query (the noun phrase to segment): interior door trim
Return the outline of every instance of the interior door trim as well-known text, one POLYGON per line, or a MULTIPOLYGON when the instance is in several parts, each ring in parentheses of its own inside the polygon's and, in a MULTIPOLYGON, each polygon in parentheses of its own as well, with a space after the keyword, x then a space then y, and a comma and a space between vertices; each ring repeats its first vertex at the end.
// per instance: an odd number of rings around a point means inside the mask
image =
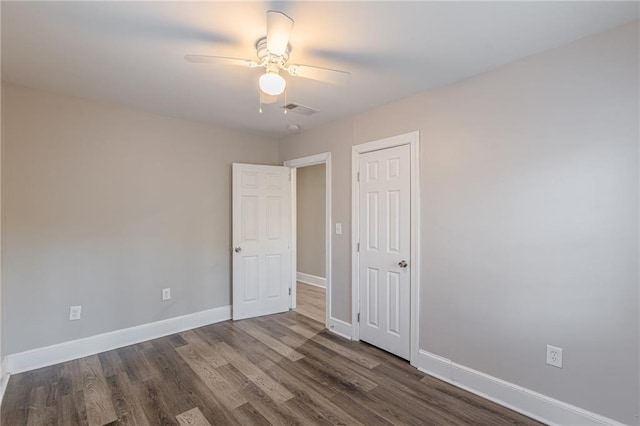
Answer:
POLYGON ((359 231, 359 185, 358 178, 360 161, 359 156, 363 153, 410 144, 410 159, 411 169, 410 173, 411 191, 410 214, 411 218, 410 229, 411 240, 410 247, 411 252, 409 265, 410 271, 411 300, 410 305, 410 364, 416 366, 419 348, 418 339, 419 333, 420 258, 420 175, 420 140, 418 131, 404 134, 353 146, 352 151, 352 234, 351 248, 352 260, 352 340, 360 340, 360 329, 358 320, 359 306, 359 259, 358 244, 360 240, 359 231))
POLYGON ((297 273, 297 168, 321 164, 325 164, 325 287, 325 327, 334 330, 336 319, 331 316, 332 270, 332 211, 331 207, 332 195, 332 189, 331 152, 322 153, 305 157, 284 161, 284 166, 291 168, 291 212, 292 218, 291 223, 292 227, 291 231, 292 265, 291 271, 292 279, 291 310, 297 307, 297 287, 296 283, 297 273))

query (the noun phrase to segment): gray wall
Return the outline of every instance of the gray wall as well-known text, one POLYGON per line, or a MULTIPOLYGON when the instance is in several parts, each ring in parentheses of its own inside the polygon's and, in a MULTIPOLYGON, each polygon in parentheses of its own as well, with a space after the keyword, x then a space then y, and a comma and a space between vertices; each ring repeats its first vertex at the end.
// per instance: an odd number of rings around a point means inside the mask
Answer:
POLYGON ((280 147, 282 161, 329 150, 333 155, 332 221, 344 223, 343 234, 333 238, 333 316, 350 323, 350 190, 351 146, 419 129, 421 141, 422 260, 420 348, 480 371, 626 423, 637 424, 639 394, 638 183, 639 96, 638 22, 519 61, 442 89, 431 91, 282 140, 280 147), (544 364, 547 343, 564 348, 564 369, 558 369, 544 364))
POLYGON ((3 160, 4 230, 4 264, 6 352, 13 353, 230 304, 230 214, 231 162, 277 164, 278 142, 249 134, 5 84, 4 91, 4 156, 3 160), (68 321, 69 305, 82 304, 82 320, 68 321), (172 301, 161 302, 161 288, 172 287, 172 301))
MULTIPOLYGON (((2 184, 2 163, 3 139, 2 118, 2 78, 1 71, 2 67, 1 54, 0 55, 0 383, 2 383, 3 373, 1 366, 5 356, 4 333, 4 322, 3 317, 4 315, 2 307, 3 304, 2 299, 3 290, 2 289, 2 228, 3 230, 2 221, 2 210, 3 212, 2 203, 2 192, 1 188, 2 184)), ((0 24, 1 22, 1 14, 2 4, 0 4, 0 24)), ((0 41, 0 47, 1 45, 1 39, 0 41)))
POLYGON ((325 250, 325 185, 325 171, 327 167, 323 164, 297 168, 297 272, 309 274, 319 277, 325 278, 326 255, 325 250))

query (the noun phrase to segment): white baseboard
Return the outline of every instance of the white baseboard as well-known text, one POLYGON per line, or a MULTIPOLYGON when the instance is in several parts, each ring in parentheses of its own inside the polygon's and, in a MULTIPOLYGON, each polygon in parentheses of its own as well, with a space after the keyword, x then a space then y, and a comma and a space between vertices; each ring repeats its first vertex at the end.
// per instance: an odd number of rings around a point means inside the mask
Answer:
POLYGON ((296 279, 301 282, 319 287, 326 288, 326 278, 324 278, 300 272, 296 272, 296 279))
POLYGON ((352 325, 336 318, 330 317, 327 326, 328 330, 338 335, 347 339, 352 340, 351 336, 352 332, 352 325))
POLYGON ((3 399, 8 383, 10 375, 8 371, 8 360, 6 356, 0 364, 0 407, 1 407, 3 399))
POLYGON ((224 306, 199 312, 97 335, 18 353, 7 356, 7 373, 15 374, 60 363, 134 344, 191 329, 231 319, 231 306, 224 306))
POLYGON ((456 363, 450 360, 420 349, 417 363, 418 369, 425 373, 502 405, 537 420, 550 425, 579 425, 583 426, 598 425, 609 425, 622 426, 622 423, 613 420, 530 390, 456 363))

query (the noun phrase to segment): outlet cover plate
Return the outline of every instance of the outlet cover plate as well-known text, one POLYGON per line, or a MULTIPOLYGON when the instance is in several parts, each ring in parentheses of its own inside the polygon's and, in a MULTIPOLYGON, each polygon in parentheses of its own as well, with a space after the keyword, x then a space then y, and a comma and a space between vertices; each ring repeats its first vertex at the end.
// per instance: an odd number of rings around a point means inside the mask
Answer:
POLYGON ((171 298, 171 289, 169 288, 164 288, 166 289, 162 289, 162 299, 163 301, 170 300, 171 298))
POLYGON ((69 320, 71 321, 76 320, 80 320, 81 318, 81 305, 76 305, 78 306, 70 306, 69 316, 69 320))
POLYGON ((563 359, 562 354, 563 349, 558 347, 547 345, 547 352, 546 363, 550 365, 555 367, 562 368, 563 359))

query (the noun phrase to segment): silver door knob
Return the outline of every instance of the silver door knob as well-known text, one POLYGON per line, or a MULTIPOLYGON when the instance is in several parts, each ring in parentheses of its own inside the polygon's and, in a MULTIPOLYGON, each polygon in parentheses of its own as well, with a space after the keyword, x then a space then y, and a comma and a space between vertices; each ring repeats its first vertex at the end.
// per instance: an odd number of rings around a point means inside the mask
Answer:
POLYGON ((239 247, 235 247, 234 251, 237 253, 240 253, 241 251, 241 247, 237 246, 239 247))
POLYGON ((402 268, 406 268, 408 265, 406 261, 404 260, 403 260, 398 263, 398 266, 402 268))

